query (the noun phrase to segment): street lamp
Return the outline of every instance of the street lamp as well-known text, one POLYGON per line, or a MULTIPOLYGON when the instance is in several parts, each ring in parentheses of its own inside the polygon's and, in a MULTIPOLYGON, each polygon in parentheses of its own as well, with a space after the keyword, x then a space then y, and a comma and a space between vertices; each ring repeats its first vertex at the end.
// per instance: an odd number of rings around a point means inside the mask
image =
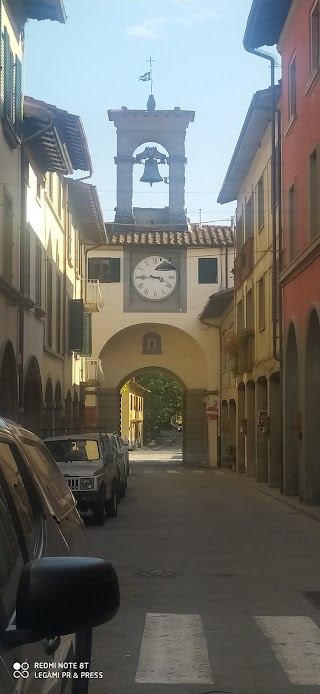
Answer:
POLYGON ((177 269, 176 268, 171 261, 170 257, 168 260, 164 260, 160 259, 161 261, 159 265, 154 269, 157 271, 174 271, 177 269))

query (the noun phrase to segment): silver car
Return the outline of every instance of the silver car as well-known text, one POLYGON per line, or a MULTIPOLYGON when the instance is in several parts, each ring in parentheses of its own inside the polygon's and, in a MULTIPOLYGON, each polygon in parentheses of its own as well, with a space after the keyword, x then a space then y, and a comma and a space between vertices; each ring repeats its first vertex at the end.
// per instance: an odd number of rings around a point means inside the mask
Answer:
POLYGON ((86 668, 90 672, 91 648, 91 628, 110 620, 119 608, 119 586, 113 567, 100 559, 93 559, 81 556, 86 550, 84 527, 76 507, 75 499, 50 453, 37 436, 17 425, 0 418, 0 684, 0 694, 61 694, 86 694, 86 682, 81 675, 83 662, 87 663, 86 668))
POLYGON ((91 509, 96 523, 100 525, 104 523, 106 515, 113 517, 117 517, 118 499, 118 479, 115 455, 110 443, 98 433, 81 434, 52 437, 44 439, 45 444, 54 458, 74 495, 80 512, 91 509))

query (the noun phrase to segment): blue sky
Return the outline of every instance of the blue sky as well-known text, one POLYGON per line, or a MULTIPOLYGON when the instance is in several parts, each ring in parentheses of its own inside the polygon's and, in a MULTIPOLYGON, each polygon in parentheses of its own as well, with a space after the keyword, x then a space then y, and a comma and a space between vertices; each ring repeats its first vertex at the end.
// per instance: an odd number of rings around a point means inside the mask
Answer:
MULTIPOLYGON (((217 203, 217 198, 253 93, 268 86, 270 82, 270 68, 267 62, 245 52, 241 44, 252 0, 125 0, 89 0, 64 0, 68 18, 66 24, 29 21, 26 30, 26 93, 81 116, 86 131, 94 167, 93 183, 97 186, 105 221, 113 221, 116 201, 116 168, 114 162, 116 151, 116 132, 113 124, 108 121, 107 110, 123 106, 145 109, 150 83, 138 81, 139 76, 148 70, 147 58, 153 56, 154 93, 158 109, 170 109, 176 106, 196 112, 194 123, 188 126, 186 142, 186 205, 191 221, 198 221, 201 207, 203 223, 230 219, 235 209, 235 203, 222 206, 217 203)), ((135 166, 134 205, 161 207, 168 203, 168 187, 163 183, 151 187, 138 181, 144 169, 135 166)), ((169 172, 161 167, 162 176, 169 172)))

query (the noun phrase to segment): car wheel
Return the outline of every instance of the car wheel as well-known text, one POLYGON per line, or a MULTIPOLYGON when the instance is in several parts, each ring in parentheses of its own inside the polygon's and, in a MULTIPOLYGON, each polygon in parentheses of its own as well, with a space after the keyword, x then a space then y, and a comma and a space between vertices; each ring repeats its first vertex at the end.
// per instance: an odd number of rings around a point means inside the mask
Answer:
POLYGON ((117 515, 118 508, 117 493, 117 488, 114 484, 112 491, 112 495, 111 498, 106 501, 105 508, 107 515, 111 517, 116 517, 117 515))
POLYGON ((99 499, 95 507, 94 506, 93 514, 95 522, 98 525, 103 525, 105 521, 105 511, 106 495, 104 490, 100 495, 99 499))

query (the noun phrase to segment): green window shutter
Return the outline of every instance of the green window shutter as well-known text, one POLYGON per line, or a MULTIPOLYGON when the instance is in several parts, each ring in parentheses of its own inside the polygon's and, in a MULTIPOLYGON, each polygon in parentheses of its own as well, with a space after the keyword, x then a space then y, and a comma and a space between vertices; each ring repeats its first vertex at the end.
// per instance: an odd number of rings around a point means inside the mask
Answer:
POLYGON ((70 300, 69 305, 69 351, 80 352, 81 354, 83 347, 83 325, 84 319, 83 302, 80 298, 79 300, 70 300))
POLYGON ((111 258, 109 259, 110 269, 110 277, 109 281, 112 282, 117 283, 115 282, 120 282, 120 258, 111 258))
POLYGON ((21 137, 22 127, 22 121, 23 117, 22 110, 22 66, 21 62, 16 55, 15 72, 15 131, 19 138, 21 137))
POLYGON ((92 313, 84 313, 83 318, 83 346, 81 354, 84 356, 90 357, 92 354, 92 313))
POLYGON ((218 258, 198 258, 198 284, 216 284, 218 281, 218 258))
POLYGON ((3 114, 8 120, 12 120, 13 92, 13 55, 10 47, 10 43, 8 31, 5 26, 3 39, 4 41, 4 87, 3 110, 3 114))
POLYGON ((31 236, 30 231, 27 227, 25 234, 25 293, 27 297, 30 297, 31 271, 31 236))

